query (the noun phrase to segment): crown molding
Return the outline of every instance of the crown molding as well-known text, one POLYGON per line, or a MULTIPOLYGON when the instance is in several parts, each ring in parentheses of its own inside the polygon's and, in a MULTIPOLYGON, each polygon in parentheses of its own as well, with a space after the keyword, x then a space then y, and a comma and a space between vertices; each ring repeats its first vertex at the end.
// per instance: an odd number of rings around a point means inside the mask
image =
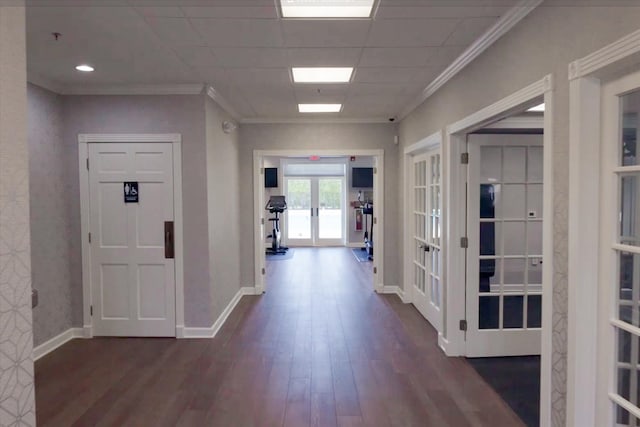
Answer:
POLYGON ((207 84, 206 92, 209 97, 215 102, 224 110, 235 120, 239 122, 241 121, 241 115, 237 113, 237 112, 225 98, 218 92, 216 90, 213 86, 207 84))
POLYGON ((111 85, 89 86, 68 86, 60 93, 63 95, 196 95, 201 94, 204 88, 204 84, 169 84, 165 85, 111 85))
POLYGON ((437 77, 426 87, 418 97, 403 110, 399 116, 401 120, 405 118, 419 106, 485 51, 542 3, 543 0, 523 0, 513 7, 506 13, 490 28, 472 44, 455 60, 437 77))
POLYGON ((622 68, 626 62, 630 64, 640 62, 640 29, 588 55, 569 64, 568 75, 569 81, 588 76, 592 76, 599 77, 606 74, 609 67, 615 64, 617 69, 622 68))
POLYGON ((378 124, 380 123, 391 124, 387 118, 317 118, 316 119, 310 118, 245 118, 240 120, 240 124, 378 124))

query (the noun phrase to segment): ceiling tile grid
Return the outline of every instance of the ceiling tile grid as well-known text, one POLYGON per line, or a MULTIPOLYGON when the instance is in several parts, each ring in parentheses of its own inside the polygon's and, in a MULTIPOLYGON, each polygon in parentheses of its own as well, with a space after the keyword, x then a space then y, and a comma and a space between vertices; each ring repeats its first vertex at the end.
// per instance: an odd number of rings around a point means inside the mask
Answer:
POLYGON ((175 0, 101 0, 99 8, 94 0, 48 0, 46 8, 35 0, 30 0, 28 11, 28 68, 30 73, 45 77, 60 87, 142 84, 150 85, 204 83, 212 85, 244 118, 299 117, 296 103, 344 103, 341 117, 383 118, 400 113, 409 96, 419 93, 470 45, 515 4, 517 0, 379 0, 373 19, 280 19, 275 0, 182 0, 177 7, 175 0), (294 85, 289 72, 293 66, 355 67, 352 83, 341 85, 294 85), (80 63, 91 63, 97 70, 89 75, 77 73, 73 68, 80 63), (63 34, 57 42, 52 38, 53 31, 63 34))

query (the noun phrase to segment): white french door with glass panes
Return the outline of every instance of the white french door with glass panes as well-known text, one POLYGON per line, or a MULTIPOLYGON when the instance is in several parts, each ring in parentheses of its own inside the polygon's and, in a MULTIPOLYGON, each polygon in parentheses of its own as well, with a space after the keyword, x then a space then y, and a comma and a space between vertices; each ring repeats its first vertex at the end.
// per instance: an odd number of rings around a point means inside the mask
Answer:
POLYGON ((602 86, 603 133, 601 147, 602 168, 600 246, 600 273, 599 282, 602 342, 598 345, 599 371, 598 382, 599 420, 607 425, 624 426, 640 426, 640 159, 638 155, 638 148, 640 105, 640 72, 602 86))
POLYGON ((541 353, 542 255, 543 197, 543 135, 468 135, 469 161, 467 195, 468 236, 466 309, 467 313, 466 356, 471 357, 536 355, 541 353))
POLYGON ((441 195, 440 148, 413 157, 413 205, 414 229, 413 238, 414 243, 413 266, 413 295, 412 302, 418 310, 433 326, 436 330, 440 331, 442 322, 441 304, 442 300, 441 277, 442 266, 441 243, 441 195))
POLYGON ((296 246, 333 246, 344 245, 345 237, 345 180, 343 176, 337 177, 296 177, 285 178, 285 192, 288 208, 285 212, 284 227, 287 245, 296 246))

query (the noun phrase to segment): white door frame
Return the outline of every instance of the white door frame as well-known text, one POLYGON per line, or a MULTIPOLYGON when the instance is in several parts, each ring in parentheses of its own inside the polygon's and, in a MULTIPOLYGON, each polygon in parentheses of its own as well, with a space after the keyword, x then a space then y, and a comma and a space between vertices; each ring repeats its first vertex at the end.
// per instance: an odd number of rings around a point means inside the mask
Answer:
MULTIPOLYGON (((361 149, 349 150, 324 150, 253 150, 254 235, 254 283, 255 294, 259 295, 266 291, 265 282, 265 263, 266 265, 264 231, 266 222, 264 193, 263 189, 264 181, 264 157, 272 156, 277 157, 307 157, 311 155, 328 156, 373 156, 375 164, 374 183, 374 205, 375 219, 373 227, 374 243, 374 282, 373 287, 376 292, 384 293, 384 193, 384 150, 380 149, 365 150, 361 149)), ((282 176, 282 171, 279 171, 279 176, 282 176)))
POLYGON ((597 357, 600 337, 596 335, 603 323, 609 321, 609 314, 599 311, 600 254, 597 250, 585 251, 584 248, 598 248, 600 244, 600 224, 602 197, 600 186, 601 178, 601 125, 603 114, 601 106, 601 92, 603 84, 639 68, 640 60, 640 31, 636 31, 601 49, 574 62, 569 65, 570 94, 570 145, 569 149, 570 167, 569 191, 568 312, 567 386, 567 426, 598 426, 597 414, 606 411, 604 399, 598 398, 598 377, 604 370, 612 368, 597 357))
POLYGON ((444 273, 450 286, 444 292, 447 296, 445 305, 444 322, 445 335, 439 339, 439 344, 448 356, 465 356, 465 333, 460 330, 459 323, 466 315, 465 299, 466 289, 466 269, 461 267, 466 265, 466 250, 461 247, 461 239, 466 235, 466 193, 467 167, 461 163, 460 158, 466 147, 466 135, 491 123, 509 116, 537 103, 543 98, 546 106, 544 117, 544 160, 543 259, 544 268, 543 273, 541 368, 541 402, 540 413, 542 426, 551 426, 552 327, 553 299, 553 138, 553 79, 550 74, 503 99, 472 114, 463 119, 448 126, 444 133, 443 151, 445 198, 443 204, 446 208, 445 216, 447 253, 445 255, 444 273))
POLYGON ((90 230, 89 181, 88 158, 88 143, 171 143, 173 148, 174 200, 175 268, 176 338, 184 338, 184 262, 182 196, 181 134, 78 134, 78 150, 81 217, 82 255, 83 322, 84 338, 93 338, 93 326, 90 308, 92 303, 91 268, 91 249, 88 239, 90 230))
MULTIPOLYGON (((409 146, 404 149, 404 207, 405 217, 403 223, 404 249, 403 263, 404 275, 403 288, 405 292, 404 303, 414 303, 414 287, 412 282, 413 272, 413 251, 414 221, 413 214, 414 198, 412 169, 413 171, 413 157, 442 146, 442 132, 439 131, 409 146)), ((446 166, 446 162, 441 149, 441 213, 442 222, 441 247, 441 266, 446 266, 447 243, 447 208, 444 196, 447 190, 446 183, 444 179, 446 166)), ((446 308, 446 271, 444 267, 441 276, 441 315, 443 318, 446 308)), ((438 341, 444 338, 446 328, 442 317, 439 322, 442 327, 438 331, 438 341)))

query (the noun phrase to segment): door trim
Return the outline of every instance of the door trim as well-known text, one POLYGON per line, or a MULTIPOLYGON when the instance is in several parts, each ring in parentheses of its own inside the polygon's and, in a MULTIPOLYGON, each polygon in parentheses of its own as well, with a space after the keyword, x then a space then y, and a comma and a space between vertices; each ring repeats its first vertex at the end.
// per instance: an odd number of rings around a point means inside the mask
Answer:
POLYGON ((594 314, 598 312, 600 266, 598 253, 581 250, 586 247, 598 247, 600 235, 592 232, 600 227, 600 152, 602 110, 600 101, 602 84, 629 70, 629 65, 640 63, 640 31, 636 31, 568 65, 570 93, 569 154, 571 165, 569 173, 568 287, 567 408, 567 425, 597 425, 596 413, 603 411, 601 399, 597 399, 597 373, 600 363, 597 358, 598 339, 593 332, 598 330, 602 317, 594 314))
POLYGON ((543 238, 543 264, 549 266, 543 270, 541 361, 540 420, 543 427, 552 425, 551 415, 552 409, 551 395, 552 387, 553 280, 554 222, 553 183, 554 97, 553 75, 549 74, 526 87, 446 127, 444 134, 443 149, 443 160, 444 184, 446 188, 444 205, 447 210, 445 217, 448 250, 444 269, 449 285, 445 292, 446 297, 444 317, 446 336, 439 344, 448 356, 460 356, 466 353, 464 332, 460 330, 458 322, 466 317, 466 268, 460 268, 466 261, 466 250, 460 247, 460 239, 466 236, 466 194, 467 166, 460 163, 460 157, 466 146, 466 134, 509 116, 525 108, 533 106, 543 99, 546 106, 544 117, 544 137, 543 238))
MULTIPOLYGON (((384 160, 384 150, 380 149, 329 150, 325 149, 315 150, 253 150, 253 158, 254 232, 254 282, 255 294, 259 295, 266 291, 264 270, 266 264, 264 230, 266 219, 264 208, 265 203, 263 187, 264 183, 263 176, 264 156, 287 157, 307 157, 311 155, 328 156, 371 156, 375 158, 375 167, 377 171, 374 175, 374 202, 383 208, 377 210, 375 216, 377 222, 374 224, 375 248, 373 265, 377 272, 374 276, 374 290, 379 293, 383 293, 385 287, 384 280, 384 258, 385 254, 384 241, 384 160)), ((279 171, 279 180, 282 176, 281 170, 279 171)))
POLYGON ((83 329, 85 338, 93 338, 93 324, 90 309, 92 302, 91 270, 90 247, 88 240, 90 229, 89 183, 89 172, 87 168, 88 150, 88 143, 171 143, 173 150, 174 198, 175 276, 176 338, 184 338, 184 264, 182 190, 181 134, 78 134, 78 149, 81 220, 82 266, 83 316, 83 329))

